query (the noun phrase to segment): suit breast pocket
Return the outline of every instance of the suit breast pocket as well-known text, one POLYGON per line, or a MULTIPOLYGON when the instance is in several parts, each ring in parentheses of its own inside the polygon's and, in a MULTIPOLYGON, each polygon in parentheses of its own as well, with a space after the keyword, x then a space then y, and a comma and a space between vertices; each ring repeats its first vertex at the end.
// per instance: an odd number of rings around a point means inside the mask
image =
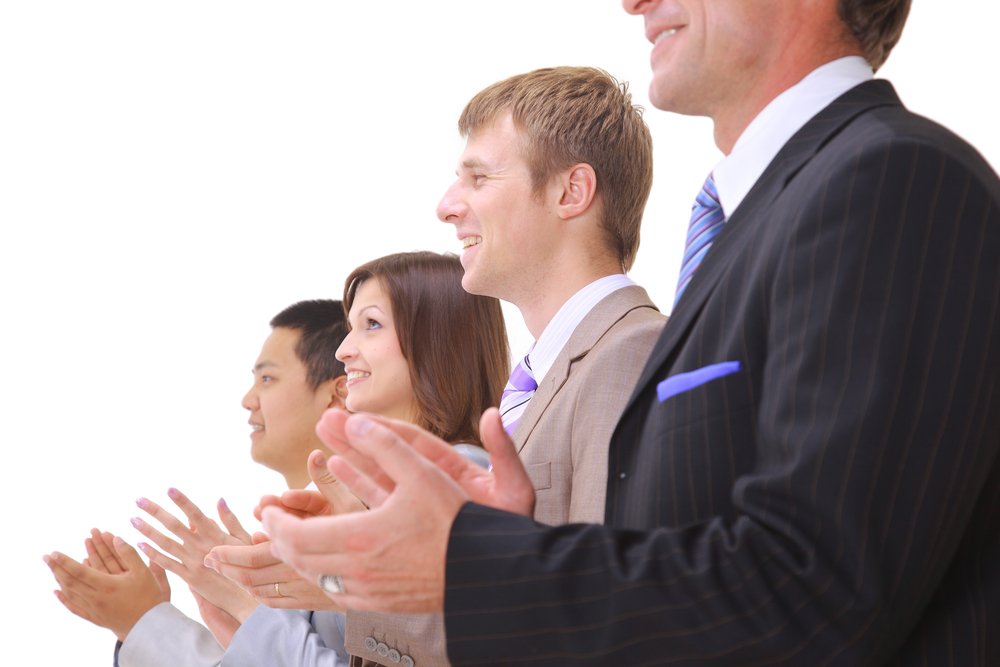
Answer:
POLYGON ((653 509, 635 499, 623 507, 626 513, 625 525, 644 525, 665 520, 671 525, 682 525, 718 516, 733 518, 736 513, 732 503, 732 490, 735 480, 753 466, 756 456, 756 423, 752 387, 747 373, 735 373, 700 385, 662 401, 653 399, 642 440, 642 451, 634 462, 633 494, 637 497, 661 496, 663 504, 653 509))
MULTIPOLYGON (((651 418, 658 422, 654 430, 660 434, 664 434, 676 429, 693 427, 701 423, 721 420, 726 421, 740 413, 748 413, 752 410, 753 394, 749 376, 745 371, 736 371, 717 376, 683 391, 669 395, 667 399, 655 401, 652 410, 651 418)), ((660 383, 661 387, 673 378, 660 383)))
POLYGON ((531 481, 532 485, 535 490, 543 490, 551 488, 551 463, 547 461, 543 462, 527 464, 525 466, 527 475, 531 481))

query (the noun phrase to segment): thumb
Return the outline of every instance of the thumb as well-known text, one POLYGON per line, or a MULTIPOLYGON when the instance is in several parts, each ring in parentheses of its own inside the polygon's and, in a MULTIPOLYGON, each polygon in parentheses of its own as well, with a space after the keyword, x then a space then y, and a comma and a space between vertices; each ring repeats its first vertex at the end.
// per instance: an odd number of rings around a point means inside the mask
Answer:
POLYGON ((503 426, 499 411, 495 408, 489 408, 481 416, 479 426, 480 434, 484 447, 489 453, 493 470, 498 472, 509 467, 515 460, 520 461, 513 442, 503 426))
POLYGON ((489 453, 498 493, 499 508, 530 516, 533 512, 535 499, 534 489, 512 440, 505 430, 498 409, 490 408, 484 412, 480 420, 480 433, 484 446, 489 453))
POLYGON ((340 514, 365 510, 366 506, 348 487, 332 474, 327 465, 327 458, 321 450, 315 450, 310 455, 308 461, 308 468, 310 476, 320 492, 329 504, 329 509, 311 512, 315 514, 340 514))
POLYGON ((311 452, 307 460, 309 476, 321 491, 326 487, 337 483, 336 479, 329 471, 326 466, 326 457, 323 451, 318 449, 311 452))
POLYGON ((164 568, 155 562, 151 561, 149 565, 150 570, 160 589, 164 601, 170 601, 171 592, 170 585, 164 568))

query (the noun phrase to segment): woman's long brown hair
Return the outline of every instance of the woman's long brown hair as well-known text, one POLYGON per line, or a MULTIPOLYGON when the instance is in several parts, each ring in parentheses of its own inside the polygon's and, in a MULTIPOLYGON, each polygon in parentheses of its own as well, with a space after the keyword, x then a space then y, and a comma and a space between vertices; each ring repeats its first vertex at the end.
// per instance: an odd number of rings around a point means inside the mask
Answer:
POLYGON ((376 279, 389 297, 397 335, 402 353, 408 364, 410 377, 419 411, 418 425, 451 443, 481 444, 478 425, 482 411, 498 404, 509 373, 510 356, 506 329, 499 301, 495 298, 468 294, 461 286, 463 270, 457 255, 428 252, 408 252, 389 255, 359 266, 346 278, 343 299, 345 310, 349 312, 359 286, 367 280, 376 279))

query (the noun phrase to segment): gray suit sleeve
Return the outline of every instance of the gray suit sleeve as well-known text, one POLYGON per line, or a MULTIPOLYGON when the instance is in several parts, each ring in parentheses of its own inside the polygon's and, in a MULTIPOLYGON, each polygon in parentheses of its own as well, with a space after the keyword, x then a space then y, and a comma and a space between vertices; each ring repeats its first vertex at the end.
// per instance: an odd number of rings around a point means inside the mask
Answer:
POLYGON ((348 667, 349 658, 344 647, 345 619, 343 614, 328 612, 313 612, 297 610, 281 610, 260 606, 248 618, 234 636, 222 660, 222 666, 231 665, 245 667, 348 667))
POLYGON ((220 664, 224 651, 209 630, 199 623, 185 615, 173 605, 165 602, 154 607, 142 616, 126 637, 118 654, 118 664, 122 667, 214 667, 220 664))

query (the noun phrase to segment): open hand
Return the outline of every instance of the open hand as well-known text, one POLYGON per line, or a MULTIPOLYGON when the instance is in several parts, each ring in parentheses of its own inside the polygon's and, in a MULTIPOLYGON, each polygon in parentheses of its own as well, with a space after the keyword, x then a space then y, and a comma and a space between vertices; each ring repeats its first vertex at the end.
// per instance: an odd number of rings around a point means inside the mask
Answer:
POLYGON ((151 500, 140 498, 136 504, 157 520, 178 539, 171 539, 138 517, 132 519, 133 526, 160 548, 162 552, 146 543, 137 544, 151 561, 182 578, 190 587, 212 603, 242 621, 256 608, 256 602, 235 584, 204 566, 204 559, 210 549, 221 544, 240 545, 249 543, 251 538, 224 504, 220 501, 220 513, 230 533, 224 532, 182 493, 175 489, 170 489, 167 494, 184 513, 190 522, 190 528, 151 500))
POLYGON ((164 590, 153 571, 144 563, 136 551, 119 537, 98 533, 101 544, 107 544, 104 535, 109 536, 112 549, 103 555, 97 546, 98 540, 92 537, 93 554, 88 556, 90 568, 59 552, 53 552, 43 558, 61 587, 55 593, 60 602, 71 612, 97 625, 111 630, 121 642, 138 620, 148 611, 161 602, 169 601, 169 586, 164 590))

